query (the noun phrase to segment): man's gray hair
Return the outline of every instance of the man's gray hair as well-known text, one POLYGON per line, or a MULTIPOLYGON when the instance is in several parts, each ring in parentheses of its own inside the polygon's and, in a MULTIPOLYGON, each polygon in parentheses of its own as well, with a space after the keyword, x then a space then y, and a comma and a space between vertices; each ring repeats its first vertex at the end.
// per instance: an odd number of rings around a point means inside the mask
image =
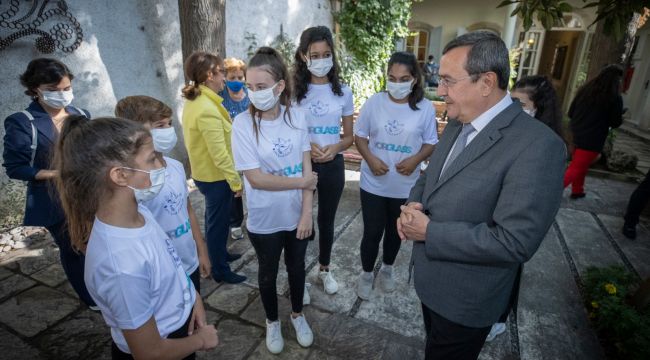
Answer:
POLYGON ((487 72, 493 72, 497 75, 499 88, 503 90, 507 89, 509 81, 510 68, 509 59, 509 52, 503 40, 493 33, 485 31, 475 31, 460 36, 448 43, 443 50, 443 55, 452 49, 465 46, 470 46, 467 62, 465 68, 469 75, 473 75, 473 81, 477 81, 479 74, 487 72))

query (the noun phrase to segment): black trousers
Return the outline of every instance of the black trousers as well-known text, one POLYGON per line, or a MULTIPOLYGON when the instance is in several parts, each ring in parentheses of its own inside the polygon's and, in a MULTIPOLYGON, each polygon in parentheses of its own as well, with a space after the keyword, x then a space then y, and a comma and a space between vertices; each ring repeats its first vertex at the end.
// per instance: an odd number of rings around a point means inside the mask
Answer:
POLYGON ((230 214, 230 227, 241 227, 244 219, 243 204, 243 196, 235 197, 233 192, 232 204, 230 214))
MULTIPOLYGON (((192 310, 186 321, 180 328, 168 335, 167 339, 179 339, 184 338, 188 336, 188 329, 191 318, 192 318, 193 310, 192 310)), ((134 360, 134 358, 131 354, 123 352, 118 348, 114 341, 112 341, 111 350, 111 356, 112 360, 134 360)), ((195 360, 195 352, 182 359, 185 360, 195 360)))
POLYGON ((363 271, 368 272, 372 272, 378 255, 379 245, 383 237, 383 262, 388 265, 393 264, 401 246, 401 241, 397 232, 396 221, 401 212, 400 206, 404 204, 406 199, 391 198, 375 195, 366 191, 361 189, 360 193, 361 201, 362 215, 364 226, 363 234, 360 249, 363 271))
POLYGON ((491 327, 477 328, 468 327, 458 324, 446 319, 427 307, 426 305, 422 304, 423 317, 426 333, 425 360, 473 360, 477 359, 479 355, 491 327))
POLYGON ((66 221, 62 221, 45 227, 50 233, 59 248, 60 261, 69 282, 82 301, 88 306, 96 306, 95 302, 92 298, 87 289, 84 279, 84 268, 85 256, 80 252, 75 252, 72 247, 66 221))
POLYGON ((319 263, 324 266, 329 266, 334 237, 334 225, 337 208, 344 188, 345 180, 345 175, 344 160, 342 154, 337 154, 332 161, 325 163, 312 163, 312 170, 318 173, 318 182, 317 186, 318 200, 318 214, 317 219, 319 234, 319 263))
POLYGON ((633 226, 638 224, 640 215, 644 209, 647 204, 650 197, 650 169, 641 183, 632 194, 629 201, 626 212, 624 217, 626 225, 633 226))
POLYGON ((517 273, 513 286, 509 301, 508 306, 497 322, 505 323, 511 311, 517 312, 518 299, 520 287, 522 271, 523 271, 523 264, 520 264, 517 273))
POLYGON ((200 294, 200 270, 198 267, 193 273, 189 275, 190 279, 192 282, 197 292, 200 294))
POLYGON ((256 252, 258 260, 258 280, 261 298, 267 319, 272 322, 278 320, 278 312, 277 289, 276 283, 279 266, 280 257, 284 249, 284 257, 289 284, 292 311, 296 313, 302 312, 305 277, 305 255, 309 241, 306 239, 300 240, 296 238, 296 230, 291 231, 282 231, 270 234, 259 234, 248 232, 250 240, 256 252))

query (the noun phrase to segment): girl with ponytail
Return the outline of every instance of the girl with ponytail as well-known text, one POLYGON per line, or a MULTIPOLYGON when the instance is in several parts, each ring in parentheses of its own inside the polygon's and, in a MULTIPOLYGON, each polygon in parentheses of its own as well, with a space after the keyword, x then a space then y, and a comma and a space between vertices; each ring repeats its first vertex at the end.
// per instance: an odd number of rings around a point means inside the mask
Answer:
POLYGON ((84 281, 112 332, 112 359, 153 358, 194 358, 194 351, 214 348, 219 342, 213 325, 206 325, 206 316, 201 299, 185 272, 173 245, 147 208, 138 203, 154 198, 164 184, 165 172, 160 156, 155 152, 150 133, 140 124, 126 119, 100 118, 90 121, 82 116, 71 116, 65 122, 56 149, 54 161, 60 175, 56 182, 66 216, 73 246, 86 253, 84 281))
POLYGON ((246 80, 251 104, 249 110, 238 115, 233 123, 233 150, 236 170, 243 171, 248 211, 247 228, 249 237, 256 252, 259 266, 258 277, 260 293, 266 316, 266 346, 271 353, 280 353, 284 346, 278 312, 276 281, 280 257, 283 251, 288 276, 292 310, 290 317, 299 344, 305 348, 313 343, 313 334, 302 312, 305 277, 305 255, 309 239, 312 235, 312 199, 317 180, 316 174, 312 172, 309 140, 303 114, 291 109, 291 96, 288 71, 280 55, 273 48, 261 47, 250 60, 246 74, 246 80))

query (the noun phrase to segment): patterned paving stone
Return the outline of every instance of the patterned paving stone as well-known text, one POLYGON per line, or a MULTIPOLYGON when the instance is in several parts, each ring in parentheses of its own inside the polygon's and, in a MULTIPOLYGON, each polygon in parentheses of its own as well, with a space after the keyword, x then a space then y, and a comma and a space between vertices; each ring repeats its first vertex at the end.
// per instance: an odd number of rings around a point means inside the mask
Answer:
POLYGON ((18 268, 24 274, 30 275, 55 263, 60 261, 58 250, 58 248, 51 246, 45 246, 45 247, 28 251, 17 260, 18 268))
POLYGON ((71 313, 80 306, 78 301, 73 299, 62 293, 43 286, 38 286, 21 293, 7 300, 0 305, 0 320, 5 324, 21 335, 29 337, 33 336, 46 329, 53 324, 71 313))
POLYGON ((104 352, 104 345, 111 337, 109 328, 104 322, 100 313, 89 310, 85 310, 80 313, 46 331, 45 335, 39 338, 39 346, 52 358, 65 359, 89 359, 104 352))
POLYGON ((5 330, 0 327, 0 359, 25 359, 36 360, 45 359, 39 352, 37 349, 31 346, 16 336, 5 330))
POLYGON ((16 274, 0 281, 0 298, 3 299, 13 295, 22 291, 36 284, 36 282, 24 276, 16 274))
POLYGON ((220 322, 218 329, 219 335, 219 345, 214 349, 208 352, 197 352, 197 359, 224 359, 235 360, 244 359, 247 354, 262 340, 263 332, 261 328, 249 325, 236 320, 227 319, 220 322))
POLYGON ((205 302, 215 309, 237 315, 251 300, 251 299, 257 295, 257 291, 245 285, 238 284, 234 285, 230 284, 225 284, 221 286, 208 297, 205 302))
POLYGON ((386 332, 376 327, 368 326, 368 324, 360 320, 340 316, 341 322, 327 352, 337 355, 341 355, 345 354, 345 358, 370 359, 380 359, 385 350, 386 346, 388 342, 386 332))
POLYGON ((248 359, 263 360, 271 360, 275 359, 288 360, 300 360, 305 359, 308 357, 310 349, 306 348, 302 348, 298 343, 293 340, 288 341, 287 337, 285 332, 283 330, 283 334, 285 341, 285 345, 283 350, 280 354, 276 355, 271 354, 266 347, 265 342, 262 340, 255 350, 248 359))
POLYGON ((44 283, 49 286, 54 287, 62 283, 67 280, 65 273, 62 266, 57 262, 31 275, 32 278, 44 283))
POLYGON ((14 274, 14 272, 10 270, 9 269, 4 267, 0 267, 0 280, 4 279, 14 274))

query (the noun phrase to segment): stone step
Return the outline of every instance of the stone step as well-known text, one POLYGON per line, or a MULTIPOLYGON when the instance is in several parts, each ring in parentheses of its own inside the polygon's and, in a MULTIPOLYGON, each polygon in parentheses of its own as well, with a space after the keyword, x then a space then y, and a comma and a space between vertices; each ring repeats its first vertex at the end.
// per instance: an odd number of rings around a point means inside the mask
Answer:
MULTIPOLYGON (((525 264, 522 276, 517 315, 519 345, 521 360, 556 359, 604 359, 604 355, 594 332, 590 326, 585 308, 577 286, 555 230, 551 228, 537 252, 530 261, 525 264)), ((558 223, 572 223, 579 219, 585 221, 590 218, 563 209, 558 216, 558 223)), ((565 238, 569 237, 573 244, 577 239, 564 231, 565 238)), ((590 235, 589 239, 596 235, 590 235)))
POLYGON ((626 238, 621 232, 624 220, 620 217, 616 217, 599 213, 598 217, 601 221, 617 245, 636 272, 644 279, 650 277, 650 251, 650 244, 648 240, 650 239, 650 232, 641 225, 637 225, 637 240, 631 240, 626 238))
POLYGON ((570 209, 560 209, 556 218, 557 223, 567 247, 570 255, 574 262, 577 270, 582 277, 585 273, 586 269, 591 266, 602 267, 613 265, 623 265, 623 262, 614 249, 606 236, 591 214, 591 213, 583 211, 570 209))

